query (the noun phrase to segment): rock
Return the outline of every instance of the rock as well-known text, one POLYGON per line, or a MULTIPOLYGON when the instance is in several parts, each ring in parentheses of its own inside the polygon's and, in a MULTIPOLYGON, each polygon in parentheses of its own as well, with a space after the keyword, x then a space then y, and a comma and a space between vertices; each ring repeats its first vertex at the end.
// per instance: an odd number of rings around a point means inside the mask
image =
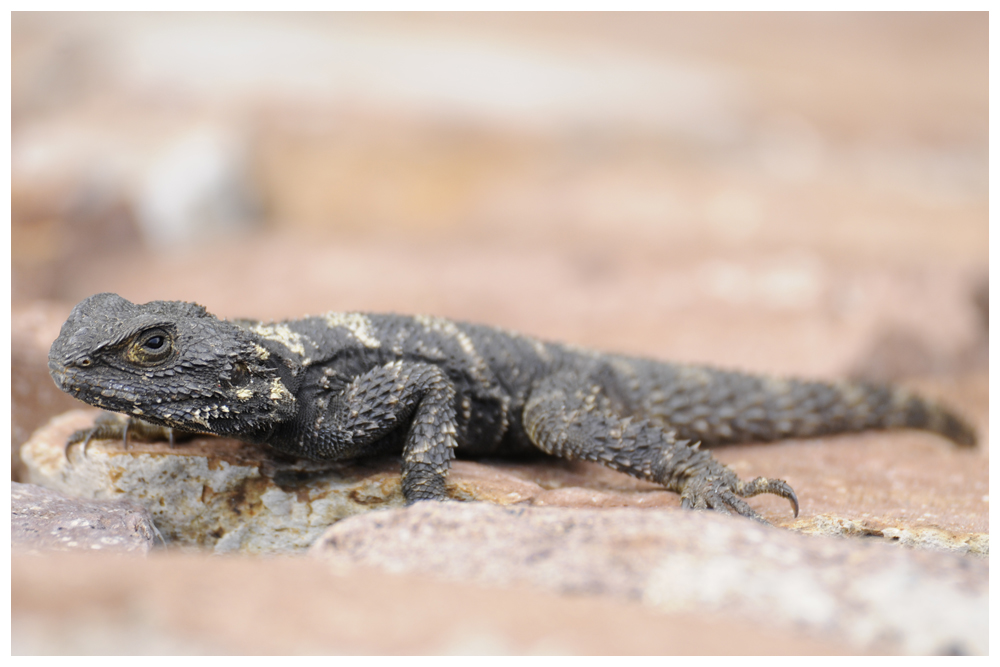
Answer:
POLYGON ((989 557, 989 534, 945 530, 934 526, 918 525, 905 521, 888 522, 883 520, 873 519, 854 520, 830 514, 820 514, 785 524, 784 526, 805 534, 850 537, 877 538, 915 548, 952 552, 985 557, 989 557))
POLYGON ((309 552, 339 567, 364 565, 381 568, 395 574, 408 573, 494 586, 526 586, 568 594, 591 594, 641 601, 654 608, 693 615, 723 612, 811 630, 846 641, 859 650, 877 649, 919 654, 988 652, 988 562, 950 554, 912 551, 879 543, 803 536, 739 519, 706 513, 620 509, 588 510, 562 508, 502 507, 479 503, 420 503, 412 507, 353 517, 330 528, 309 552))
MULTIPOLYGON (((333 522, 363 512, 402 506, 398 458, 323 464, 284 458, 269 449, 220 438, 199 439, 170 448, 166 443, 131 443, 127 452, 121 442, 91 441, 84 458, 78 445, 70 449, 71 464, 67 464, 63 444, 72 431, 90 426, 96 411, 80 411, 60 416, 38 431, 22 449, 28 481, 83 498, 115 498, 124 492, 149 510, 166 540, 177 544, 226 551, 269 553, 304 550, 333 522)), ((876 537, 913 546, 988 555, 988 474, 982 451, 961 451, 933 436, 917 433, 875 433, 806 442, 798 441, 717 449, 716 455, 745 478, 766 475, 787 479, 799 493, 803 513, 795 520, 785 500, 760 496, 750 501, 771 523, 800 532, 829 535, 876 537)), ((588 463, 541 458, 527 462, 454 460, 448 483, 452 498, 510 504, 586 508, 679 508, 679 497, 658 486, 588 463)))
POLYGON ((319 464, 281 457, 264 448, 221 438, 202 438, 170 448, 167 443, 130 443, 127 450, 120 441, 91 440, 85 452, 76 444, 65 453, 65 443, 72 432, 91 426, 97 411, 71 411, 52 420, 23 446, 21 452, 30 482, 81 498, 106 499, 125 495, 148 510, 166 541, 182 546, 199 546, 218 552, 276 553, 306 549, 329 525, 344 517, 376 507, 400 506, 403 500, 392 460, 370 465, 319 464))
POLYGON ((28 440, 34 430, 46 423, 52 416, 81 405, 77 400, 58 389, 48 373, 47 362, 48 349, 70 311, 70 305, 63 306, 44 302, 33 302, 27 305, 11 307, 11 452, 12 480, 21 482, 25 471, 19 456, 20 446, 28 440))
POLYGON ((153 248, 174 247, 204 242, 206 238, 230 238, 233 234, 253 227, 260 216, 259 196, 250 177, 246 142, 216 126, 192 127, 171 140, 153 157, 135 197, 139 224, 148 245, 153 248))
MULTIPOLYGON (((392 457, 369 461, 317 463, 285 457, 269 449, 223 438, 199 438, 170 448, 168 444, 131 442, 127 450, 120 441, 91 440, 84 456, 81 445, 71 447, 66 456, 64 443, 73 431, 89 427, 99 411, 79 410, 61 414, 35 433, 21 450, 28 481, 81 498, 117 498, 124 494, 148 509, 166 541, 176 545, 205 547, 217 552, 275 553, 301 551, 310 546, 330 524, 357 513, 402 506, 398 459, 392 457)), ((483 464, 456 460, 449 478, 450 494, 460 500, 483 500, 501 504, 524 502, 599 507, 678 507, 677 496, 650 484, 595 466, 580 466, 557 460, 541 460, 526 464, 483 464)))
MULTIPOLYGON (((810 534, 875 538, 922 548, 930 548, 985 556, 989 554, 989 495, 988 448, 962 449, 934 435, 913 431, 878 431, 815 439, 719 448, 712 453, 746 479, 761 475, 787 480, 797 492, 802 506, 799 518, 793 518, 779 498, 753 498, 750 503, 775 525, 810 534)), ((984 377, 981 385, 966 386, 970 404, 984 398, 988 387, 984 377)), ((941 393, 939 384, 925 384, 912 387, 931 397, 941 393)), ((988 423, 976 421, 982 443, 988 442, 988 423)), ((972 413, 986 415, 985 402, 981 410, 972 413)))
POLYGON ((965 326, 965 340, 959 345, 953 340, 933 340, 934 330, 926 326, 891 324, 881 324, 866 347, 849 366, 847 375, 857 379, 881 382, 894 382, 913 377, 956 376, 978 373, 988 373, 989 362, 988 315, 988 278, 979 277, 960 282, 964 286, 968 283, 966 320, 971 325, 974 319, 974 326, 965 326))
POLYGON ((989 282, 988 275, 979 279, 973 289, 972 298, 976 308, 980 324, 983 330, 988 333, 989 323, 989 282))
POLYGON ((162 543, 148 511, 126 498, 98 501, 73 498, 34 485, 11 482, 11 541, 13 549, 37 553, 45 551, 96 551, 146 553, 158 542, 162 543))
POLYGON ((508 590, 445 582, 418 575, 395 575, 371 568, 333 568, 316 559, 194 554, 160 550, 143 559, 98 557, 91 554, 12 555, 11 600, 12 654, 75 654, 420 655, 546 654, 551 655, 805 655, 850 653, 850 647, 800 631, 777 630, 761 622, 726 618, 718 614, 694 615, 660 612, 639 603, 604 597, 565 597, 539 590, 508 590))

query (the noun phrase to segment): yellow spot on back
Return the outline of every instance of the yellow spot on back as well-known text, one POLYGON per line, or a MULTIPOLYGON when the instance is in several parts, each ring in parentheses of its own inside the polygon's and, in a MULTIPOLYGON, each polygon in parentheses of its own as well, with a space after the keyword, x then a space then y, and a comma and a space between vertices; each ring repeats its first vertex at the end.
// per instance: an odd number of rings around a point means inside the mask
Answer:
POLYGON ((304 356, 305 352, 303 343, 304 337, 290 329, 287 324, 281 323, 275 323, 267 324, 257 323, 250 330, 259 335, 265 338, 282 344, 294 353, 304 356))
POLYGON ((462 350, 472 361, 474 374, 480 379, 485 380, 487 368, 485 362, 478 353, 471 339, 457 327, 455 323, 443 318, 425 315, 415 315, 414 320, 425 328, 456 340, 462 350))
POLYGON ((528 338, 529 341, 538 357, 543 360, 549 360, 549 353, 545 345, 542 341, 532 338, 528 338))
POLYGON ((684 380, 688 380, 700 385, 706 386, 712 383, 713 375, 705 368, 696 366, 678 365, 677 372, 678 377, 684 380))
POLYGON ((270 399, 274 401, 284 401, 294 398, 283 384, 279 378, 274 378, 272 381, 270 391, 270 399))
POLYGON ((331 312, 322 316, 329 326, 335 328, 340 327, 346 329, 366 347, 374 349, 380 347, 380 342, 374 334, 372 323, 366 315, 359 313, 341 313, 331 312))

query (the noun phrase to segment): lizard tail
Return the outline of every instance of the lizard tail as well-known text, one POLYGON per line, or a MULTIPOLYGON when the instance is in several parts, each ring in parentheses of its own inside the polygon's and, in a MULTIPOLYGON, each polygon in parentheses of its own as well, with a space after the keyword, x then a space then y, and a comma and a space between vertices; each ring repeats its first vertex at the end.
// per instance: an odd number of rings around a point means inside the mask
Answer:
POLYGON ((800 437, 876 429, 912 428, 936 433, 961 446, 974 447, 977 440, 975 430, 969 423, 942 405, 902 388, 861 382, 844 382, 831 384, 793 381, 779 382, 788 392, 763 402, 776 410, 771 414, 785 430, 791 422, 791 431, 783 437, 800 437))
POLYGON ((717 370, 706 367, 659 364, 639 365, 629 359, 627 364, 619 362, 623 401, 626 411, 658 420, 678 433, 678 437, 702 442, 707 445, 812 437, 875 429, 912 428, 934 432, 962 446, 976 446, 975 429, 959 416, 941 405, 901 388, 862 382, 839 382, 835 383, 782 379, 717 370), (630 381, 638 390, 629 392, 630 381))
POLYGON ((788 392, 762 402, 773 410, 769 415, 783 437, 800 437, 876 429, 912 428, 936 433, 961 446, 974 447, 977 440, 975 430, 969 423, 942 405, 902 388, 861 382, 846 382, 830 384, 809 382, 779 381, 788 392))
POLYGON ((965 420, 941 405, 899 388, 892 388, 892 409, 886 412, 882 426, 886 428, 900 427, 920 429, 938 434, 961 446, 974 447, 977 442, 976 430, 965 420))

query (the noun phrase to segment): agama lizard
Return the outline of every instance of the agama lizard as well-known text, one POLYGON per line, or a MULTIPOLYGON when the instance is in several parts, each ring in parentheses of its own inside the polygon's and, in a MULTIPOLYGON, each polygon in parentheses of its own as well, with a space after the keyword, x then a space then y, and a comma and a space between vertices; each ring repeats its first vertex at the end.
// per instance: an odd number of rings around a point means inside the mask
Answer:
MULTIPOLYGON (((59 388, 90 404, 168 429, 233 437, 308 459, 340 460, 382 453, 402 454, 402 489, 406 502, 447 498, 446 477, 456 450, 472 456, 514 454, 534 450, 569 459, 592 461, 642 479, 651 480, 681 495, 682 506, 761 518, 743 499, 767 492, 786 498, 798 514, 797 496, 785 481, 760 477, 745 482, 698 445, 766 441, 905 426, 935 432, 963 446, 975 445, 975 431, 947 409, 899 388, 852 382, 833 383, 787 380, 597 352, 539 340, 495 328, 424 316, 335 313, 276 323, 218 319, 193 302, 157 301, 138 306, 110 292, 89 297, 75 307, 49 352, 49 370, 59 388)), ((128 420, 115 429, 100 425, 88 435, 120 436, 128 420)))

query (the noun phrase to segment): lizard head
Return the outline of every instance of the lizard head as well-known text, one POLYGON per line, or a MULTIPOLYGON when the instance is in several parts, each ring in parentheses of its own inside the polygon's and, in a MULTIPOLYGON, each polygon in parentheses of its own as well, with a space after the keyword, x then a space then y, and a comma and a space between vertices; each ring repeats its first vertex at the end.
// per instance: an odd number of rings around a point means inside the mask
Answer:
POLYGON ((250 436, 293 417, 296 400, 280 381, 277 363, 249 334, 232 323, 216 318, 198 304, 175 301, 156 301, 138 306, 115 294, 105 293, 87 298, 74 308, 49 352, 49 372, 60 389, 92 405, 173 428, 221 435, 250 436))

